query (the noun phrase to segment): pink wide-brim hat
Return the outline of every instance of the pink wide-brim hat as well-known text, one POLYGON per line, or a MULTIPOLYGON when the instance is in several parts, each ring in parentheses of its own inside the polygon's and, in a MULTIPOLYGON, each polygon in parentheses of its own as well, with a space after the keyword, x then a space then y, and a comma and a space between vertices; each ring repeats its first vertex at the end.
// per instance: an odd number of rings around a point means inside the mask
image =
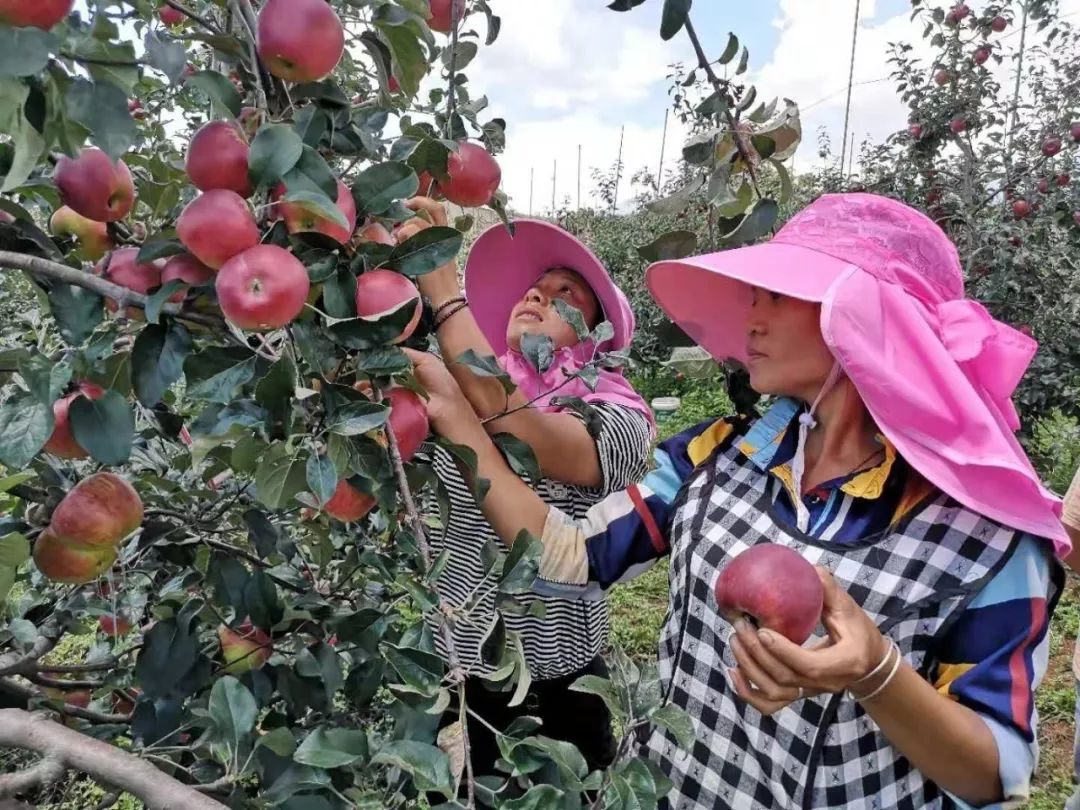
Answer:
POLYGON ((493 225, 479 236, 470 250, 464 272, 465 292, 475 319, 498 357, 507 351, 506 330, 512 310, 538 278, 547 270, 558 267, 575 270, 597 295, 605 319, 614 327, 614 336, 599 348, 606 350, 621 350, 629 346, 633 336, 635 324, 633 312, 624 294, 616 285, 599 259, 580 241, 558 226, 542 220, 516 219, 513 237, 502 224, 493 225))
POLYGON ((1020 423, 1010 398, 1037 349, 1036 341, 993 318, 981 304, 965 297, 960 260, 953 244, 930 218, 899 202, 872 194, 824 195, 791 220, 768 243, 706 255, 656 263, 647 270, 646 283, 657 303, 687 334, 719 360, 746 361, 752 286, 821 305, 820 327, 826 343, 855 387, 879 428, 914 469, 947 494, 977 512, 1010 527, 1051 539, 1060 557, 1071 547, 1060 521, 1061 501, 1046 490, 1014 434, 1020 423))

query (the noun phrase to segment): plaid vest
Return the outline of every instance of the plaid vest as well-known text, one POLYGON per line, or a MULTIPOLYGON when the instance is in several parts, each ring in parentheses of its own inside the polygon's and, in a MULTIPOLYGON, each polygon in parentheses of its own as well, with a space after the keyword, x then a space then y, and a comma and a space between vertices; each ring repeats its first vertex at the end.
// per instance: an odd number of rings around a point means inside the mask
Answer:
POLYGON ((696 738, 691 751, 680 750, 671 735, 658 728, 648 740, 649 755, 674 783, 667 800, 672 810, 727 808, 845 808, 869 810, 955 807, 953 800, 895 751, 860 705, 844 693, 807 698, 766 717, 737 697, 726 672, 737 664, 727 644, 733 628, 718 612, 712 590, 719 571, 733 556, 758 543, 779 543, 792 547, 812 563, 830 569, 840 584, 898 646, 906 662, 930 680, 936 668, 934 645, 979 590, 1005 563, 1014 548, 1015 532, 980 516, 939 493, 915 508, 893 529, 844 546, 817 540, 775 521, 764 474, 730 443, 718 449, 682 490, 671 523, 670 607, 660 639, 659 670, 666 697, 692 717, 696 738))

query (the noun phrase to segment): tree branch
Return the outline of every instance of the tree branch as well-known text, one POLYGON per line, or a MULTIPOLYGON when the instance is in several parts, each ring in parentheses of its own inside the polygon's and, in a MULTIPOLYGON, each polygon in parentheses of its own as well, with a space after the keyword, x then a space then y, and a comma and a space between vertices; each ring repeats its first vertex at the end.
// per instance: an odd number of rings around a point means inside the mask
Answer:
MULTIPOLYGON (((86 720, 93 723, 102 724, 126 724, 130 722, 129 714, 107 714, 65 703, 58 706, 48 708, 64 715, 86 720)), ((16 697, 28 704, 32 699, 46 697, 37 688, 28 686, 8 678, 0 678, 0 690, 16 697)), ((70 687, 72 683, 64 682, 63 687, 70 687)), ((0 747, 2 747, 2 734, 0 734, 0 747)))
MULTIPOLYGON (((38 785, 41 778, 68 769, 76 770, 106 784, 134 795, 156 810, 222 810, 225 806, 201 793, 193 787, 185 785, 134 755, 101 741, 93 739, 49 720, 44 716, 17 709, 2 709, 0 713, 0 747, 9 747, 40 752, 51 764, 37 771, 38 785)), ((0 797, 9 797, 26 789, 26 771, 19 774, 0 776, 0 797)), ((38 770, 40 764, 29 771, 38 770)))
POLYGON ((40 634, 29 652, 24 654, 8 653, 0 655, 0 678, 6 676, 32 673, 38 670, 37 662, 40 658, 53 649, 59 639, 58 627, 52 623, 47 623, 40 628, 40 634))
POLYGON ((59 759, 51 755, 47 755, 31 767, 5 776, 0 776, 0 797, 12 796, 22 794, 27 794, 40 787, 46 787, 60 780, 66 772, 64 765, 59 759))
POLYGON ((210 31, 215 34, 221 34, 222 32, 213 22, 201 16, 191 9, 176 0, 163 0, 164 3, 175 10, 180 12, 189 18, 197 22, 210 31))

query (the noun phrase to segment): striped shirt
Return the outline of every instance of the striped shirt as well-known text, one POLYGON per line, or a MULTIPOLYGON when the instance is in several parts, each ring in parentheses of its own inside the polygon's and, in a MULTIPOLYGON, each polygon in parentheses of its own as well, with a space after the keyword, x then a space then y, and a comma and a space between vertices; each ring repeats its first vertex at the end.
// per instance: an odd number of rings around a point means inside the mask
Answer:
MULTIPOLYGON (((496 621, 496 593, 492 577, 485 578, 486 561, 506 555, 506 549, 480 511, 451 453, 430 443, 424 449, 451 502, 447 526, 432 532, 431 543, 435 555, 449 549, 449 558, 435 585, 440 595, 448 605, 459 609, 480 595, 480 600, 465 620, 455 622, 454 642, 459 659, 471 674, 489 674, 497 669, 496 662, 484 661, 480 651, 484 640, 496 621)), ((606 603, 602 598, 590 600, 568 599, 527 593, 515 598, 525 610, 502 610, 507 629, 520 635, 526 660, 533 678, 553 680, 584 668, 606 645, 609 629, 606 603)), ((618 491, 641 479, 647 471, 652 447, 651 427, 643 413, 618 405, 603 403, 593 405, 602 425, 596 446, 602 477, 600 488, 579 487, 542 477, 532 488, 545 503, 572 517, 583 518, 588 509, 612 492, 618 491)), ((429 519, 440 512, 431 498, 424 506, 429 519)), ((440 655, 446 655, 442 635, 434 634, 440 655)))

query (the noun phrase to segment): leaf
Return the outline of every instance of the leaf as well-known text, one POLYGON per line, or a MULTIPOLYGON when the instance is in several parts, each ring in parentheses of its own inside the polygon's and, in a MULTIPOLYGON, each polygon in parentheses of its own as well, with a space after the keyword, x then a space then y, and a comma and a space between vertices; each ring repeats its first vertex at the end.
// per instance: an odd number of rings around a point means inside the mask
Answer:
POLYGON ((41 402, 50 405, 59 397, 70 381, 72 374, 71 366, 66 362, 53 363, 50 359, 42 355, 35 354, 18 361, 18 370, 31 395, 41 402))
POLYGON ((740 75, 744 73, 748 66, 749 54, 748 49, 744 47, 737 67, 734 75, 740 75))
POLYGON ((523 529, 515 539, 505 560, 497 589, 502 593, 517 594, 529 592, 535 580, 539 569, 539 562, 544 550, 543 543, 523 529))
POLYGON ((779 215, 779 207, 775 201, 767 198, 758 200, 751 211, 747 213, 735 230, 723 237, 725 243, 732 246, 746 243, 761 237, 771 231, 779 215))
POLYGON ((180 291, 186 291, 188 287, 186 283, 178 279, 173 279, 166 283, 156 291, 148 295, 144 310, 146 321, 152 324, 158 324, 162 308, 173 294, 180 291))
POLYGON ((394 310, 379 317, 347 319, 330 325, 327 330, 336 343, 349 348, 367 350, 379 348, 399 338, 406 326, 414 317, 417 303, 415 299, 408 299, 394 310))
POLYGON ((268 631, 283 618, 285 608, 282 604, 275 585, 267 573, 261 570, 256 570, 247 579, 243 587, 242 597, 243 613, 248 615, 255 626, 268 631))
POLYGON ((299 161, 284 175, 283 181, 289 193, 305 191, 322 195, 335 202, 338 194, 337 181, 326 161, 315 148, 305 143, 299 161))
POLYGON ((552 405, 571 409, 581 417, 590 435, 594 438, 599 438, 603 428, 603 421, 594 407, 578 397, 554 397, 551 401, 552 405))
POLYGON ((694 731, 691 717, 681 708, 672 704, 668 704, 661 707, 651 714, 649 718, 652 723, 669 731, 675 738, 681 749, 690 751, 694 743, 694 731))
POLYGON ((453 794, 453 781, 450 769, 450 761, 446 754, 438 748, 429 744, 411 740, 400 740, 389 743, 379 750, 372 759, 373 764, 386 764, 399 768, 410 775, 417 790, 422 791, 438 791, 451 798, 453 794))
POLYGON ((693 231, 683 230, 677 230, 663 234, 650 243, 636 248, 640 257, 649 263, 682 258, 693 254, 697 247, 697 236, 693 231))
POLYGON ((301 764, 326 769, 344 767, 359 761, 366 760, 369 754, 367 734, 363 730, 340 728, 327 729, 320 726, 307 736, 293 754, 293 760, 301 764))
POLYGON ((271 731, 258 737, 255 748, 263 747, 267 748, 280 757, 287 758, 291 757, 296 749, 296 745, 291 732, 288 728, 279 726, 271 731))
POLYGON ((524 794, 516 798, 504 801, 499 804, 500 810, 554 810, 563 806, 563 800, 565 792, 550 785, 537 785, 532 787, 524 794))
POLYGON ((312 454, 308 459, 306 467, 306 478, 309 490, 313 493, 320 504, 324 504, 331 499, 338 484, 338 474, 333 462, 329 457, 312 454))
POLYGON ((476 452, 469 446, 456 444, 441 437, 435 437, 435 443, 454 456, 463 464, 467 472, 466 481, 473 497, 477 504, 481 504, 490 486, 490 480, 477 476, 478 464, 476 452))
POLYGON ((26 471, 0 477, 0 493, 5 493, 9 491, 13 488, 28 481, 33 480, 37 475, 31 471, 26 471))
POLYGON ((521 336, 520 344, 521 352, 532 367, 542 374, 550 368, 554 358, 554 341, 549 335, 535 333, 526 333, 521 336))
POLYGON ((163 40, 151 29, 146 35, 144 42, 146 58, 151 65, 165 75, 171 84, 175 85, 179 83, 187 62, 187 55, 186 50, 182 42, 163 40))
POLYGON ((335 201, 321 192, 304 190, 287 193, 283 199, 284 202, 294 203, 324 219, 329 220, 343 228, 349 228, 349 223, 341 209, 337 206, 335 201))
POLYGON ((185 253, 186 249, 182 243, 175 239, 157 239, 144 243, 137 254, 136 261, 140 263, 149 263, 155 260, 185 253))
POLYGON ((133 384, 137 399, 145 406, 151 407, 161 400, 166 390, 182 376, 184 360, 191 351, 192 339, 187 329, 178 322, 172 321, 167 326, 147 325, 136 338, 131 355, 133 384))
POLYGON ((510 433, 499 433, 492 436, 492 440, 501 452, 514 472, 534 483, 538 482, 541 476, 540 466, 532 449, 528 444, 510 433))
POLYGON ((570 691, 594 695, 602 699, 617 722, 622 723, 626 719, 628 708, 624 702, 616 685, 609 679, 593 675, 584 675, 575 680, 569 687, 570 691))
POLYGON ((293 323, 291 327, 295 341, 302 357, 312 370, 319 374, 324 374, 333 370, 338 364, 333 343, 322 333, 313 321, 301 321, 293 323))
POLYGON ((645 206, 650 212, 660 215, 674 215, 682 212, 688 207, 694 196, 705 185, 705 177, 697 175, 687 185, 666 197, 649 203, 645 206))
MULTIPOLYGON (((50 403, 40 401, 32 396, 21 396, 0 406, 0 463, 12 469, 18 469, 26 466, 43 447, 53 430, 54 420, 52 408, 50 403)), ((8 476, 4 481, 9 481, 16 476, 8 476)), ((9 486, 18 485, 17 481, 9 486)))
POLYGON ((459 41, 456 49, 449 47, 444 50, 442 54, 442 63, 448 69, 450 69, 452 59, 455 69, 462 70, 475 58, 478 52, 478 46, 475 42, 467 41, 459 41))
POLYGON ((460 251, 463 238, 462 233, 453 228, 435 226, 420 231, 393 249, 387 264, 404 275, 411 277, 418 277, 443 266, 454 260, 460 251))
POLYGON ((0 537, 0 566, 14 569, 30 558, 30 547, 28 539, 19 532, 11 532, 0 537))
POLYGON ((242 107, 242 99, 239 93, 227 77, 217 71, 209 70, 201 70, 186 79, 185 86, 192 87, 206 94, 214 104, 216 110, 228 112, 234 119, 240 115, 242 107))
POLYGON ((684 26, 691 8, 692 0, 664 0, 661 20, 660 35, 662 39, 666 41, 672 39, 684 26))
POLYGON ((280 509, 292 503, 294 496, 305 489, 306 483, 305 463, 283 443, 278 442, 271 445, 256 471, 255 482, 258 500, 270 509, 280 509))
POLYGON ((357 205, 358 215, 376 215, 384 213, 394 201, 414 196, 419 186, 419 181, 414 171, 407 164, 399 162, 384 162, 367 168, 358 175, 352 185, 353 195, 357 205))
POLYGON ((260 557, 265 559, 275 552, 282 541, 281 533, 264 512, 258 509, 253 508, 246 510, 243 514, 243 520, 248 529, 248 539, 256 549, 260 557))
POLYGON ((464 729, 462 721, 458 720, 440 729, 437 738, 437 745, 448 757, 451 775, 455 792, 460 784, 465 764, 465 740, 464 729))
POLYGON ((409 28, 375 23, 392 56, 392 72, 403 92, 410 97, 415 96, 418 91, 420 82, 428 72, 427 58, 418 38, 409 28))
POLYGON ((86 449, 95 460, 104 465, 118 465, 127 461, 130 456, 135 427, 133 411, 123 396, 114 391, 107 391, 102 397, 92 400, 86 397, 75 398, 69 410, 69 417, 73 436, 79 445, 86 449))
POLYGON ((252 183, 259 187, 270 187, 282 179, 284 175, 295 167, 303 154, 303 143, 299 135, 289 126, 282 124, 267 124, 260 129, 250 145, 249 158, 249 175, 252 183))
POLYGON ((445 671, 445 665, 440 657, 434 653, 412 647, 401 646, 385 643, 379 646, 383 656, 397 674, 403 683, 425 694, 433 694, 439 686, 445 671))
POLYGON ((128 109, 128 98, 122 90, 111 83, 99 81, 92 82, 82 79, 74 79, 65 96, 65 107, 68 117, 85 127, 93 134, 93 142, 114 160, 120 158, 135 143, 136 127, 128 109))
POLYGON ((219 739, 234 753, 242 750, 254 730, 258 712, 258 706, 253 695, 241 682, 234 677, 226 675, 216 681, 211 689, 207 707, 210 718, 213 722, 219 739))
POLYGON ((33 27, 18 28, 5 26, 0 26, 0 77, 12 76, 17 77, 32 76, 43 71, 48 64, 51 56, 59 47, 59 39, 49 32, 33 27))
POLYGON ((103 299, 95 293, 82 287, 61 283, 51 286, 47 293, 50 310, 56 322, 62 338, 71 346, 78 346, 86 341, 103 319, 103 299))
POLYGON ((482 642, 480 652, 482 662, 496 668, 504 658, 507 639, 507 633, 505 620, 501 614, 496 613, 493 621, 482 642))
POLYGON ((470 369, 475 375, 483 377, 493 377, 499 380, 504 390, 508 394, 512 393, 516 387, 505 370, 493 355, 480 356, 472 349, 468 349, 453 360, 454 362, 464 365, 470 369))
POLYGON ((39 131, 27 118, 25 112, 25 103, 29 95, 29 87, 19 80, 12 78, 0 78, 0 131, 11 137, 11 145, 14 149, 14 156, 7 167, 5 179, 0 191, 9 192, 20 186, 31 176, 46 148, 46 142, 39 131))
POLYGON ((589 330, 581 311, 559 298, 554 298, 552 302, 558 316, 568 323, 574 330, 579 341, 587 338, 589 334, 589 330))
POLYGON ((337 410, 327 427, 330 432, 346 436, 353 436, 366 433, 383 426, 388 420, 391 410, 383 404, 365 401, 355 401, 347 404, 337 410))
POLYGON ((781 183, 781 191, 779 203, 782 205, 786 203, 791 199, 793 191, 793 184, 789 173, 784 165, 779 161, 774 159, 770 159, 770 163, 776 171, 781 183))
POLYGON ((187 382, 186 394, 191 398, 226 404, 233 400, 236 389, 248 383, 254 378, 259 357, 242 348, 230 349, 211 347, 201 352, 188 356, 184 363, 184 372, 187 382))
POLYGON ((731 61, 739 50, 739 41, 737 36, 733 33, 729 33, 729 38, 725 48, 718 60, 720 64, 725 65, 731 61))
POLYGON ((4 567, 0 567, 0 606, 3 605, 14 583, 16 574, 15 570, 4 567))

